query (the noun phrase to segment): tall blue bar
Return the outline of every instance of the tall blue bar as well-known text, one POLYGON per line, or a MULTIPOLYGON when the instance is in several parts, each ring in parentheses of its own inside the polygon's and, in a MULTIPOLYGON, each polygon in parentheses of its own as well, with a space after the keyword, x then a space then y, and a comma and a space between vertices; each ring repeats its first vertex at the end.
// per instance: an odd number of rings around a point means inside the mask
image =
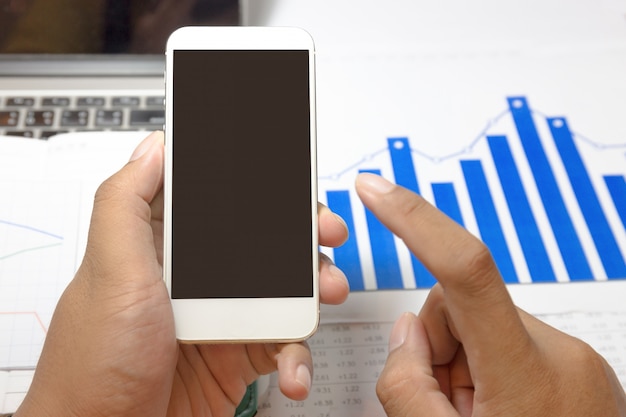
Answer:
POLYGON ((609 175, 604 177, 604 179, 616 209, 623 225, 626 229, 626 181, 624 176, 615 176, 609 175))
POLYGON ((460 225, 464 227, 464 222, 456 194, 452 183, 433 183, 431 186, 433 191, 435 206, 460 225))
MULTIPOLYGON (((416 171, 411 154, 411 149, 407 138, 388 138, 388 147, 391 159, 396 184, 408 189, 418 194, 420 194, 416 171)), ((412 253, 411 258, 417 288, 430 288, 436 283, 436 279, 412 253)))
POLYGON ((568 273, 570 280, 593 280, 593 276, 587 259, 566 207, 555 177, 542 144, 525 97, 508 97, 508 101, 510 110, 523 147, 535 180, 536 184, 568 273))
POLYGON ((608 278, 626 278, 626 265, 614 235, 610 227, 583 161, 574 142, 571 131, 565 118, 547 118, 548 124, 558 151, 562 160, 582 213, 594 242, 608 278))
POLYGON ((477 160, 462 160, 461 165, 474 211, 479 230, 483 241, 489 249, 500 272, 505 282, 510 283, 517 283, 519 280, 507 244, 488 185, 481 162, 477 160))
POLYGON ((502 136, 488 136, 487 139, 496 168, 511 215, 529 270, 530 275, 533 282, 556 282, 556 277, 534 216, 515 162, 506 137, 502 136))
POLYGON ((327 199, 328 207, 335 213, 343 218, 347 226, 349 234, 348 240, 341 246, 333 249, 334 259, 335 264, 344 272, 349 282, 350 288, 353 291, 365 290, 364 281, 356 237, 356 233, 350 196, 348 191, 327 191, 327 199))
POLYGON ((410 146, 407 138, 388 138, 388 147, 392 163, 394 174, 396 184, 400 185, 420 195, 420 192, 415 167, 412 158, 410 146))
MULTIPOLYGON (((400 289, 404 288, 398 256, 393 235, 374 215, 369 209, 365 208, 366 218, 369 235, 376 278, 378 289, 400 289)), ((381 174, 379 170, 361 170, 358 172, 367 172, 379 175, 381 174)))

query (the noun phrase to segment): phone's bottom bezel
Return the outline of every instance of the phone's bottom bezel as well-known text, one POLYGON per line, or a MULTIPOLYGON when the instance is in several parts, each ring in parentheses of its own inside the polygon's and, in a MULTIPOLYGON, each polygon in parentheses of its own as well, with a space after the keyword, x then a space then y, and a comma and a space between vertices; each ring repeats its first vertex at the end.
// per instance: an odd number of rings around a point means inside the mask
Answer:
POLYGON ((296 297, 292 298, 198 299, 171 299, 176 329, 176 336, 179 342, 188 344, 209 343, 233 343, 296 342, 306 340, 317 330, 319 323, 319 299, 315 297, 296 297))

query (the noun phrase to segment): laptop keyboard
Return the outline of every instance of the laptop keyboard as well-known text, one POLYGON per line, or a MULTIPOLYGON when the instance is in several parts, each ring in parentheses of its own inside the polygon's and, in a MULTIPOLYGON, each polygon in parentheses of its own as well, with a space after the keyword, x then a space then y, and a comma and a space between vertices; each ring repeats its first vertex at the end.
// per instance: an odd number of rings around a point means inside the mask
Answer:
POLYGON ((42 139, 47 139, 56 134, 80 131, 129 131, 162 129, 164 122, 164 96, 159 94, 129 95, 107 95, 103 94, 75 96, 57 95, 13 95, 0 93, 0 135, 42 139))

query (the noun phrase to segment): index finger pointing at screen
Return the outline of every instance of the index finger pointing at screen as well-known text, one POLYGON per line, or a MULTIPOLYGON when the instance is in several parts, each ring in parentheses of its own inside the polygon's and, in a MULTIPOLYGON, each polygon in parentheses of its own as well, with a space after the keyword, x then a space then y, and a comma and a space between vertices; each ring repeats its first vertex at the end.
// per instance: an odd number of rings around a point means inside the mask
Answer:
POLYGON ((476 352, 481 356, 467 359, 492 362, 504 352, 520 349, 524 349, 523 342, 528 340, 526 332, 489 251, 484 244, 419 196, 406 189, 392 184, 378 175, 363 173, 356 178, 356 190, 364 204, 395 234, 403 240, 409 249, 435 277, 443 288, 450 314, 459 337, 469 352, 476 352), (499 336, 506 333, 506 338, 499 336))

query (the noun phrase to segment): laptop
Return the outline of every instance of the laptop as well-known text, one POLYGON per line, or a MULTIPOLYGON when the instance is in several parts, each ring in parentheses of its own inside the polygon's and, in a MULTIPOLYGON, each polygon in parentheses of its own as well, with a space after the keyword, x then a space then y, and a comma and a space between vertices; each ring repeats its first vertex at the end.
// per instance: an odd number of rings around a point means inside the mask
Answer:
POLYGON ((164 121, 164 53, 165 43, 170 33, 180 26, 193 25, 239 25, 241 12, 238 0, 19 0, 9 2, 0 9, 0 136, 15 136, 40 139, 46 139, 56 134, 78 131, 154 130, 162 128, 164 121))

